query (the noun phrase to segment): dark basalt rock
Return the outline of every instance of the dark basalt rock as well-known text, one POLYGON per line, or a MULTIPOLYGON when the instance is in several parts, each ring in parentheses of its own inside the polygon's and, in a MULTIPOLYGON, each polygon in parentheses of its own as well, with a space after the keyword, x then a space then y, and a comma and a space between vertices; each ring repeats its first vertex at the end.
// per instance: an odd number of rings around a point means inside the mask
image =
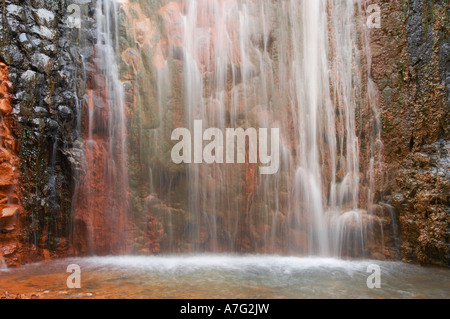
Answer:
MULTIPOLYGON (((21 1, 5 0, 1 6, 0 20, 2 27, 0 31, 0 60, 8 65, 14 90, 14 94, 12 106, 20 124, 20 131, 17 137, 21 145, 19 156, 20 168, 20 183, 21 203, 24 207, 22 237, 24 248, 16 253, 22 262, 41 258, 44 251, 48 249, 53 257, 68 255, 67 244, 70 239, 72 197, 74 177, 72 173, 72 160, 70 150, 79 133, 76 131, 78 114, 76 84, 82 75, 79 55, 84 46, 80 41, 91 47, 89 40, 82 39, 78 30, 69 28, 66 23, 68 6, 79 1, 51 1, 35 0, 21 1), (67 242, 61 246, 61 240, 67 242), (59 249, 64 246, 65 252, 59 249)), ((88 23, 93 18, 86 16, 83 23, 88 23)), ((0 247, 2 244, 2 237, 0 233, 0 247)))

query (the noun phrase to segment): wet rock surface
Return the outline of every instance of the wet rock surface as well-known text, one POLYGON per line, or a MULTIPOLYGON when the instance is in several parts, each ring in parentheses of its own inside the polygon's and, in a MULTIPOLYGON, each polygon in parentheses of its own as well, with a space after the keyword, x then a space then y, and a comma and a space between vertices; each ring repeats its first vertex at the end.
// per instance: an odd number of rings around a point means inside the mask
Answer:
POLYGON ((445 1, 428 1, 414 0, 407 3, 378 1, 381 7, 382 17, 382 28, 371 32, 371 43, 373 63, 372 72, 380 95, 381 113, 381 133, 383 144, 383 167, 385 172, 383 180, 379 182, 381 193, 386 201, 395 208, 395 213, 399 220, 401 239, 401 255, 403 260, 442 265, 449 265, 450 243, 449 185, 448 148, 450 135, 449 114, 450 83, 449 78, 449 4, 445 1))
MULTIPOLYGON (((15 182, 8 174, 17 173, 18 185, 14 190, 19 194, 13 203, 23 208, 20 213, 6 218, 16 218, 14 225, 17 232, 13 240, 17 246, 12 258, 7 256, 7 264, 16 265, 26 262, 51 257, 65 256, 68 252, 71 217, 73 175, 72 170, 74 160, 70 151, 77 136, 76 128, 77 106, 77 81, 80 77, 80 55, 74 45, 78 36, 78 29, 69 28, 66 22, 67 8, 73 1, 22 1, 6 0, 1 4, 0 59, 9 69, 9 79, 12 85, 11 97, 11 110, 3 102, 0 109, 3 113, 8 112, 14 116, 14 123, 10 123, 10 129, 16 138, 17 148, 12 153, 18 156, 18 164, 12 168, 5 164, 0 164, 2 175, 0 183, 11 185, 15 182)), ((0 233, 0 248, 9 235, 9 231, 0 233)))
POLYGON ((12 84, 9 80, 9 75, 8 68, 5 64, 0 62, 0 268, 19 264, 18 252, 21 245, 21 230, 19 220, 19 216, 22 210, 19 205, 18 182, 18 173, 19 169, 18 154, 19 149, 18 128, 16 124, 16 117, 12 112, 12 108, 11 104, 13 95, 13 88, 12 84))

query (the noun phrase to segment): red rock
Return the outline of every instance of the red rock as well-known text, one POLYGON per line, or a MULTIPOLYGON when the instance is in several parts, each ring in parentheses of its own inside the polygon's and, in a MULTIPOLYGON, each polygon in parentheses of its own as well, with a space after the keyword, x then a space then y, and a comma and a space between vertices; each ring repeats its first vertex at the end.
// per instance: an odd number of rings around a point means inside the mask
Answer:
POLYGON ((8 150, 4 148, 0 148, 0 163, 6 162, 10 162, 11 158, 11 154, 8 150))
POLYGON ((0 81, 7 81, 8 79, 8 68, 5 63, 0 63, 0 81))
POLYGON ((12 89, 12 85, 11 84, 8 80, 8 75, 7 68, 2 67, 1 69, 0 82, 0 112, 3 116, 4 115, 8 114, 11 110, 11 106, 10 101, 11 97, 10 93, 12 89))
POLYGON ((17 194, 11 193, 13 194, 9 193, 11 194, 8 194, 8 198, 7 199, 9 204, 12 205, 19 205, 19 198, 17 194))
POLYGON ((11 206, 2 209, 2 215, 0 217, 9 217, 13 216, 17 213, 19 213, 19 207, 11 207, 11 206))
POLYGON ((292 244, 303 253, 307 252, 308 250, 309 238, 308 234, 300 230, 291 229, 291 234, 290 238, 292 239, 292 244))
POLYGON ((14 174, 13 167, 8 163, 2 163, 4 164, 0 164, 0 186, 12 185, 13 184, 15 179, 14 174))
POLYGON ((154 34, 154 27, 152 22, 149 18, 141 20, 138 20, 134 22, 134 33, 136 42, 141 46, 145 45, 150 43, 150 41, 154 34))
POLYGON ((141 71, 142 67, 142 62, 140 53, 136 50, 132 48, 128 48, 124 51, 123 51, 121 56, 126 65, 134 67, 133 68, 135 73, 139 73, 141 71))
MULTIPOLYGON (((80 177, 79 183, 80 187, 74 200, 74 211, 73 224, 74 244, 72 248, 75 255, 91 254, 104 255, 131 253, 132 247, 128 242, 132 243, 131 234, 128 219, 132 218, 129 206, 129 193, 126 183, 114 182, 124 180, 126 172, 121 170, 113 171, 112 160, 118 167, 122 167, 123 151, 121 143, 110 143, 109 127, 111 123, 109 106, 110 93, 107 88, 99 92, 102 88, 104 79, 97 77, 94 82, 88 83, 84 112, 93 111, 95 120, 91 127, 92 132, 87 125, 84 132, 85 138, 91 138, 84 146, 84 153, 86 162, 90 163, 80 177), (113 159, 110 154, 114 154, 113 159)), ((90 77, 101 72, 92 71, 90 77)), ((133 56, 133 52, 129 51, 126 57, 133 56)), ((130 59, 131 64, 134 59, 130 59)))
POLYGON ((153 58, 153 64, 156 69, 160 70, 164 68, 168 55, 168 44, 167 40, 163 39, 157 44, 155 54, 153 58))
POLYGON ((199 66, 200 71, 202 74, 209 73, 214 73, 215 69, 215 44, 211 34, 207 32, 203 32, 197 40, 197 51, 196 56, 197 62, 199 66))
POLYGON ((43 252, 44 260, 49 260, 51 259, 49 250, 48 249, 44 249, 43 252))
MULTIPOLYGON (((93 74, 91 78, 92 79, 92 83, 93 89, 97 90, 95 91, 98 92, 106 92, 106 82, 104 77, 103 74, 93 74)), ((89 92, 88 93, 89 95, 89 92)))
POLYGON ((2 115, 6 115, 9 114, 12 108, 11 107, 10 101, 7 99, 4 99, 0 100, 0 112, 2 115))
POLYGON ((165 6, 161 8, 158 12, 159 15, 161 15, 165 22, 168 23, 176 21, 182 18, 181 11, 182 8, 181 5, 175 2, 170 2, 165 6))
POLYGON ((1 249, 0 247, 0 252, 3 252, 3 255, 6 256, 11 255, 16 251, 17 247, 16 243, 11 245, 2 247, 1 249))
POLYGON ((165 32, 170 44, 177 47, 181 47, 183 45, 184 31, 181 10, 181 5, 175 2, 171 2, 160 9, 157 13, 163 18, 165 26, 165 32))
POLYGON ((1 93, 3 97, 4 96, 8 98, 10 97, 8 93, 10 93, 12 90, 12 83, 10 81, 6 80, 2 80, 1 84, 0 85, 0 95, 1 93))

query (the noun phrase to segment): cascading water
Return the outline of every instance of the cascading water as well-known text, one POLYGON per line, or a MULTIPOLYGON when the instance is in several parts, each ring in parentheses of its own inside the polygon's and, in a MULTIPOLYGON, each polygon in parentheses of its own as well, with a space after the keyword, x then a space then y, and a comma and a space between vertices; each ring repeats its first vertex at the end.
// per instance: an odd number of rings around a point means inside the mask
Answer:
MULTIPOLYGON (((127 215, 129 189, 133 223, 134 249, 136 253, 213 251, 308 254, 325 256, 360 255, 364 253, 367 213, 374 199, 362 200, 360 194, 361 176, 373 175, 373 165, 364 170, 361 164, 357 117, 358 109, 369 105, 374 108, 368 85, 368 56, 362 19, 364 15, 362 5, 352 0, 285 0, 238 0, 126 1, 98 0, 98 23, 97 66, 102 75, 90 98, 86 147, 85 185, 100 185, 90 180, 102 181, 112 188, 108 196, 102 196, 102 216, 127 215), (257 164, 202 163, 203 147, 193 147, 194 164, 175 165, 170 157, 172 147, 171 134, 174 129, 184 127, 195 132, 194 122, 202 120, 203 129, 214 127, 224 132, 228 128, 280 128, 280 171, 273 175, 259 175, 257 164), (98 135, 104 144, 106 173, 99 179, 95 174, 99 164, 94 149, 99 147, 98 135), (106 105, 106 117, 98 119, 99 107, 94 98, 99 95, 106 105)), ((99 207, 90 202, 100 194, 92 190, 76 215, 90 237, 102 228, 93 229, 99 207)), ((112 237, 124 231, 123 222, 121 227, 107 229, 112 237)))
POLYGON ((87 110, 85 118, 86 123, 84 150, 83 174, 78 181, 74 203, 74 223, 75 247, 79 253, 97 254, 124 253, 128 251, 127 246, 129 215, 128 173, 126 167, 127 156, 124 89, 119 81, 116 52, 116 41, 111 35, 118 33, 118 24, 116 18, 118 4, 113 1, 98 2, 96 18, 97 22, 97 31, 95 47, 95 71, 85 78, 89 84, 90 88, 84 98, 84 104, 87 110))

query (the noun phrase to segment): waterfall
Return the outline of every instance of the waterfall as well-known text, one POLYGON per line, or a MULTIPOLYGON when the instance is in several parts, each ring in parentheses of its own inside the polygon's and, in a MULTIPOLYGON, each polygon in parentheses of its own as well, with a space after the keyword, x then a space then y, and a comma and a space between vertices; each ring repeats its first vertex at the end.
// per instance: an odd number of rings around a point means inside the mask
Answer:
MULTIPOLYGON (((375 104, 370 92, 369 61, 362 4, 351 0, 258 0, 125 1, 101 0, 98 4, 96 61, 100 76, 93 75, 95 81, 88 105, 88 131, 86 137, 85 184, 92 186, 99 160, 91 150, 99 147, 99 134, 106 153, 105 174, 101 175, 112 189, 103 199, 107 212, 100 213, 104 218, 131 209, 134 219, 134 251, 138 253, 176 252, 248 252, 340 256, 364 254, 369 208, 373 201, 373 165, 362 165, 357 113, 361 107, 375 104), (216 128, 224 133, 227 128, 280 128, 280 171, 273 175, 259 175, 257 164, 203 163, 203 145, 193 144, 194 163, 175 165, 171 159, 171 131, 181 127, 195 131, 194 122, 200 120, 205 128, 216 128), (372 176, 367 200, 360 198, 361 176, 372 176), (99 122, 98 113, 105 117, 99 122)), ((98 214, 98 207, 89 201, 99 193, 91 192, 78 215, 91 237, 100 229, 92 221, 98 214)), ((119 234, 123 229, 111 227, 112 234, 119 234)), ((201 132, 192 139, 202 139, 201 132)))
POLYGON ((128 233, 129 213, 128 175, 126 163, 127 157, 124 89, 122 84, 119 80, 117 57, 117 42, 113 35, 118 35, 118 23, 116 17, 118 5, 115 1, 97 1, 96 18, 97 24, 96 37, 97 41, 94 46, 95 56, 95 69, 85 79, 90 86, 84 98, 84 105, 87 110, 85 119, 83 175, 78 179, 74 200, 74 234, 76 242, 76 248, 79 253, 98 254, 124 253, 128 251, 126 247, 128 233))

